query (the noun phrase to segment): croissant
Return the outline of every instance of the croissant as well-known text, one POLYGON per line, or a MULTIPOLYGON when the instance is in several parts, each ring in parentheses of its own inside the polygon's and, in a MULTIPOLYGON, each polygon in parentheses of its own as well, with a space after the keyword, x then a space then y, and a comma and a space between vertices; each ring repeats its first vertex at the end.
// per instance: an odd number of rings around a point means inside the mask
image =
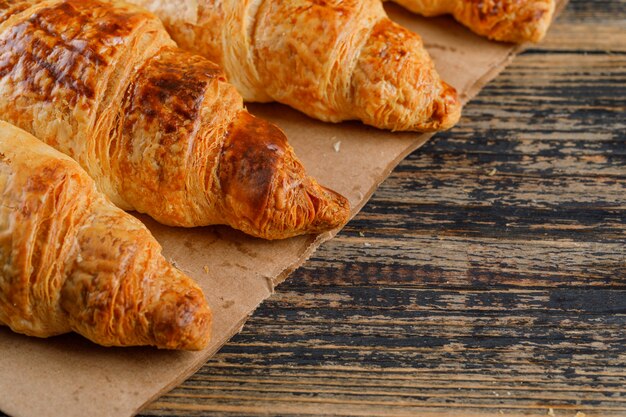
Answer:
POLYGON ((163 224, 188 227, 218 224, 226 224, 258 237, 275 239, 330 230, 347 221, 350 206, 344 197, 321 186, 307 174, 281 130, 268 122, 254 117, 244 109, 241 97, 215 64, 178 48, 155 16, 136 6, 117 1, 81 0, 20 0, 8 2, 0 0, 0 118, 16 125, 78 161, 110 199, 121 208, 146 213, 163 224))
POLYGON ((456 91, 441 80, 419 36, 394 23, 387 17, 380 0, 263 0, 130 0, 158 14, 180 47, 200 54, 221 65, 228 78, 238 89, 246 101, 260 102, 279 101, 320 120, 334 122, 357 119, 375 127, 399 131, 434 131, 450 128, 459 120, 461 107, 456 91))
POLYGON ((471 0, 393 0, 410 10, 425 16, 433 16, 445 14, 451 14, 460 22, 478 34, 494 40, 517 43, 530 42, 539 42, 544 36, 551 22, 555 8, 555 0, 483 0, 479 1, 471 0))
POLYGON ((0 267, 0 324, 8 325, 14 331, 33 336, 46 337, 74 331, 101 345, 110 346, 149 345, 170 349, 200 349, 206 346, 210 337, 211 314, 201 290, 192 280, 170 265, 162 256, 160 246, 141 222, 115 206, 97 190, 94 182, 76 162, 23 131, 4 122, 0 122, 0 267))

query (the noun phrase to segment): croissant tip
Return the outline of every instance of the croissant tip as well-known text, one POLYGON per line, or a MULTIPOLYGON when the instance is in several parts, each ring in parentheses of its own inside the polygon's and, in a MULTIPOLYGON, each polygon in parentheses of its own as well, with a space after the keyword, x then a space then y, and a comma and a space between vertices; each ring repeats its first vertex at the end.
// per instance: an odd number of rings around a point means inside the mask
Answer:
POLYGON ((164 349, 191 350, 202 350, 208 345, 211 335, 212 314, 201 291, 196 288, 183 294, 173 291, 167 292, 161 296, 152 314, 153 324, 152 328, 156 347, 164 349))
POLYGON ((441 101, 442 105, 440 107, 443 114, 441 126, 441 130, 445 130, 450 128, 457 124, 460 119, 462 110, 462 104, 459 99, 458 94, 455 88, 444 82, 441 83, 443 88, 441 96, 441 101))
POLYGON ((487 33, 487 37, 492 40, 517 44, 521 44, 530 43, 535 44, 541 42, 546 36, 549 28, 554 18, 556 10, 556 2, 539 0, 534 2, 519 2, 514 12, 517 17, 516 25, 512 27, 503 24, 501 28, 509 30, 497 30, 493 33, 487 33))
POLYGON ((421 132, 436 132, 450 129, 457 124, 460 119, 462 111, 462 104, 458 96, 456 89, 448 84, 442 81, 440 91, 438 96, 433 102, 432 113, 429 119, 425 121, 421 120, 413 126, 410 130, 421 132))
POLYGON ((350 204, 347 198, 336 192, 323 186, 319 186, 319 191, 315 196, 311 196, 315 206, 315 214, 309 226, 311 232, 316 233, 332 230, 345 224, 350 219, 350 204))

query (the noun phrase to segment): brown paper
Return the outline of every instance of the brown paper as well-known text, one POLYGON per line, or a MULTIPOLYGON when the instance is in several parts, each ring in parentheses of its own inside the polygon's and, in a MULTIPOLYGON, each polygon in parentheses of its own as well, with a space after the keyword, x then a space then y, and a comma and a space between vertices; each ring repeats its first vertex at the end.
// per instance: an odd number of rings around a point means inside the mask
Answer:
MULTIPOLYGON (((147 403, 178 384, 195 371, 231 337, 240 330, 247 318, 264 299, 323 242, 332 237, 333 233, 269 242, 251 238, 225 227, 213 227, 190 230, 167 228, 141 216, 163 246, 166 257, 200 283, 214 312, 214 337, 209 348, 202 352, 170 352, 147 348, 101 348, 73 334, 44 340, 17 335, 5 328, 0 328, 0 410, 16 417, 57 416, 130 416, 147 403)), ((423 144, 430 136, 411 133, 395 134, 366 127, 358 123, 326 124, 311 119, 281 105, 252 105, 252 112, 275 122, 285 130, 296 151, 312 175, 349 198, 356 214, 379 185, 405 156, 423 144)), ((458 89, 465 103, 506 66, 518 51, 517 47, 489 42, 472 34, 447 18, 422 19, 396 6, 387 6, 393 20, 421 34, 443 78, 458 89)))

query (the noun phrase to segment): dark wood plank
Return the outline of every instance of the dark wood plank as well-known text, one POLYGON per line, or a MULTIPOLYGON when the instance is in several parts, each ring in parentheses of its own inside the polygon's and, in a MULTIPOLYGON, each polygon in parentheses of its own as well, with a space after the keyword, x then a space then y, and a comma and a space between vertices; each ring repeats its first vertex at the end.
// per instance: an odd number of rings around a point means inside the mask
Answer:
POLYGON ((358 416, 493 415, 626 416, 626 0, 573 1, 545 42, 523 54, 467 107, 461 125, 441 135, 403 162, 354 221, 298 271, 256 313, 239 334, 195 376, 147 408, 142 415, 184 416, 271 415, 354 415, 358 416))

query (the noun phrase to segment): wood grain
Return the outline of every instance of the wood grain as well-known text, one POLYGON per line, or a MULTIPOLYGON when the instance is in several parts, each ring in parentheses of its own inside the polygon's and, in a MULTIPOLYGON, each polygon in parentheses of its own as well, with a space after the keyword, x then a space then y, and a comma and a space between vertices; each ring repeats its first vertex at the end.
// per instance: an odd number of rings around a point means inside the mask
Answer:
POLYGON ((482 416, 487 415, 626 416, 626 1, 573 1, 556 23, 546 41, 523 54, 467 107, 460 126, 439 136, 401 164, 356 219, 297 272, 256 313, 239 334, 195 376, 142 412, 146 416, 267 416, 341 415, 350 416, 482 416))

